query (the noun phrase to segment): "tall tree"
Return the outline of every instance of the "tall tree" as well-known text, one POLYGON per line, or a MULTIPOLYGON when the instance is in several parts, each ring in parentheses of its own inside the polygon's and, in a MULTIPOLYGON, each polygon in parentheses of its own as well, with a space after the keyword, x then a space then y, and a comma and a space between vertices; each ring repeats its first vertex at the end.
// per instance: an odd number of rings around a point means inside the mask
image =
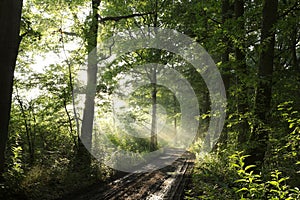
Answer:
POLYGON ((92 150, 92 137, 93 125, 95 106, 95 102, 97 82, 97 73, 98 69, 97 65, 98 61, 97 54, 97 41, 100 23, 103 27, 107 26, 106 22, 118 22, 121 20, 125 20, 150 14, 153 12, 145 13, 135 13, 126 15, 102 17, 99 13, 99 7, 101 3, 101 0, 92 0, 92 10, 90 15, 88 18, 90 21, 89 28, 86 32, 87 50, 88 56, 87 77, 87 81, 85 103, 83 113, 82 125, 81 130, 81 138, 78 142, 78 150, 79 162, 84 162, 87 167, 90 163, 90 156, 88 152, 92 150), (83 146, 83 144, 81 140, 85 141, 83 146))
POLYGON ((6 144, 8 137, 8 128, 10 116, 11 103, 13 87, 13 82, 14 72, 18 51, 19 46, 21 39, 19 35, 20 29, 21 16, 22 8, 22 0, 1 0, 0 3, 0 61, 0 92, 1 96, 0 101, 0 159, 0 175, 1 177, 4 171, 5 161, 5 152, 6 144))
POLYGON ((151 71, 152 84, 151 100, 152 98, 152 112, 151 129, 151 136, 150 140, 151 140, 150 146, 150 150, 153 151, 155 151, 157 148, 157 91, 157 67, 153 67, 151 71))
MULTIPOLYGON (((222 38, 222 42, 224 46, 224 47, 223 51, 221 55, 222 67, 222 76, 224 83, 227 98, 229 97, 230 79, 230 71, 229 66, 231 49, 230 46, 231 46, 231 42, 227 32, 229 32, 228 29, 229 20, 231 20, 233 12, 233 8, 232 3, 228 0, 222 0, 221 11, 222 18, 222 22, 224 34, 222 38)), ((226 144, 228 137, 228 135, 227 130, 224 130, 221 135, 220 138, 219 143, 227 145, 226 144)))
MULTIPOLYGON (((156 108, 157 100, 157 68, 158 67, 154 66, 151 72, 152 76, 152 92, 151 96, 152 100, 152 112, 151 131, 151 136, 150 140, 151 140, 150 146, 150 150, 153 151, 157 149, 157 106, 156 108)), ((154 27, 158 27, 158 0, 156 0, 155 3, 154 23, 154 27)), ((157 62, 157 60, 153 61, 156 62, 157 62)), ((158 52, 160 51, 156 51, 154 52, 158 52)), ((158 56, 153 56, 156 57, 158 56)))
MULTIPOLYGON (((263 2, 261 38, 261 48, 258 66, 258 81, 257 92, 255 102, 255 113, 261 122, 266 125, 270 122, 270 116, 272 92, 272 81, 273 67, 274 57, 275 35, 275 24, 277 20, 277 16, 278 0, 265 0, 263 2)), ((256 144, 254 148, 251 151, 251 155, 250 162, 254 164, 254 163, 259 162, 263 162, 266 150, 267 143, 268 137, 268 131, 256 128, 250 140, 256 144)))
POLYGON ((87 40, 88 63, 87 70, 87 81, 85 101, 82 123, 81 132, 81 138, 84 140, 85 148, 81 140, 79 140, 78 150, 79 158, 79 162, 83 162, 85 167, 90 165, 90 156, 87 150, 91 152, 92 144, 92 137, 93 125, 95 101, 96 90, 97 80, 97 42, 99 23, 99 19, 98 21, 99 16, 98 12, 101 0, 92 0, 92 10, 90 18, 91 18, 89 29, 86 36, 87 40))
MULTIPOLYGON (((238 35, 238 39, 239 43, 235 48, 235 55, 237 64, 238 82, 240 90, 238 97, 237 107, 240 115, 244 115, 247 111, 248 106, 247 105, 247 96, 246 92, 247 90, 244 82, 242 79, 241 75, 247 75, 246 57, 245 50, 245 46, 243 40, 245 36, 245 28, 243 16, 244 14, 244 0, 235 0, 234 5, 234 9, 237 29, 241 31, 241 34, 238 35)), ((243 144, 247 139, 247 131, 248 129, 246 119, 242 118, 242 119, 240 123, 240 127, 238 136, 238 140, 239 144, 243 144)))

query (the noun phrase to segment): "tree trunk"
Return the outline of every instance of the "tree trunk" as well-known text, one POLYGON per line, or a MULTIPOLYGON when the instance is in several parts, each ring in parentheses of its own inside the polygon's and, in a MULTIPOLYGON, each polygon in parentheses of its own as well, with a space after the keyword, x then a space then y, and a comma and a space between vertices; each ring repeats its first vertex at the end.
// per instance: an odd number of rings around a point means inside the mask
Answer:
POLYGON ((32 130, 30 120, 26 113, 26 109, 23 104, 22 100, 20 98, 17 87, 15 88, 16 94, 16 100, 18 101, 21 114, 22 117, 24 122, 25 129, 28 145, 28 149, 30 157, 29 158, 29 163, 31 166, 34 162, 34 148, 32 136, 32 130))
MULTIPOLYGON (((257 92, 255 102, 255 113, 258 118, 263 124, 268 125, 270 116, 269 114, 271 107, 271 101, 272 95, 271 91, 272 87, 273 62, 274 58, 275 33, 274 29, 273 29, 277 19, 277 14, 278 0, 265 0, 263 6, 263 13, 261 36, 261 42, 262 50, 260 54, 258 70, 258 81, 257 92)), ((268 138, 268 131, 256 128, 250 139, 255 145, 251 150, 250 164, 262 164, 266 150, 268 138)))
POLYGON ((297 39, 298 28, 296 25, 291 32, 291 50, 292 50, 291 52, 292 56, 291 54, 292 60, 292 66, 296 73, 299 73, 300 71, 300 67, 299 62, 297 56, 297 47, 298 37, 297 39))
POLYGON ((173 95, 173 102, 174 110, 173 108, 174 116, 174 131, 175 143, 173 144, 177 144, 178 139, 177 136, 177 99, 174 93, 173 95))
POLYGON ((83 114, 82 124, 81 131, 81 137, 78 143, 78 160, 84 166, 89 167, 91 160, 90 153, 89 153, 92 149, 92 136, 94 115, 95 97, 96 93, 97 77, 97 51, 96 46, 97 48, 98 25, 99 21, 98 20, 98 9, 100 4, 100 0, 92 0, 92 10, 91 17, 92 21, 91 21, 88 33, 86 36, 87 38, 88 64, 87 71, 87 83, 85 100, 85 104, 83 114), (84 146, 83 144, 82 140, 84 142, 84 146))
MULTIPOLYGON (((226 92, 227 97, 229 93, 228 92, 230 85, 230 73, 228 68, 226 65, 228 64, 229 60, 230 47, 229 49, 230 43, 229 39, 225 34, 222 40, 225 46, 223 53, 221 57, 222 64, 224 69, 223 70, 223 76, 222 76, 224 83, 226 91, 226 92)), ((225 25, 225 24, 229 18, 230 19, 232 16, 232 11, 229 0, 222 0, 222 23, 225 29, 227 28, 225 25)))
POLYGON ((6 145, 8 138, 8 128, 10 116, 11 102, 13 87, 13 81, 14 73, 20 40, 20 36, 19 36, 21 16, 22 6, 22 0, 1 0, 0 3, 0 61, 0 92, 1 96, 0 101, 0 162, 0 176, 2 177, 4 171, 5 165, 5 153, 6 145))
POLYGON ((150 147, 150 151, 154 151, 157 150, 157 107, 156 109, 157 101, 157 75, 156 68, 155 66, 152 70, 152 97, 152 113, 151 130, 151 136, 150 147))
MULTIPOLYGON (((222 77, 224 84, 227 98, 229 97, 230 77, 230 70, 228 66, 229 60, 229 54, 231 50, 230 47, 230 43, 231 43, 227 35, 224 35, 222 39, 223 43, 224 43, 225 47, 221 56, 222 66, 222 77)), ((232 18, 232 13, 233 11, 229 0, 222 0, 222 23, 225 30, 227 28, 226 23, 228 19, 232 18)), ((216 144, 213 150, 215 150, 219 145, 223 146, 226 146, 228 137, 228 131, 224 128, 220 136, 220 138, 217 146, 216 144)))
MULTIPOLYGON (((245 58, 243 39, 245 36, 245 32, 244 21, 242 18, 244 14, 244 0, 235 0, 234 11, 235 9, 235 18, 237 22, 237 30, 241 30, 242 34, 239 37, 239 41, 241 41, 243 45, 237 45, 239 46, 235 48, 235 55, 237 63, 237 81, 238 87, 240 87, 241 88, 239 94, 237 94, 238 101, 237 105, 238 113, 243 116, 244 116, 247 111, 248 106, 247 103, 247 88, 245 84, 242 80, 243 75, 248 75, 246 63, 246 56, 245 58)), ((238 142, 239 144, 243 144, 247 141, 248 135, 248 129, 249 129, 247 121, 244 117, 239 124, 238 142)))
MULTIPOLYGON (((156 66, 151 69, 151 78, 152 92, 151 96, 152 100, 152 113, 151 130, 150 147, 150 151, 154 151, 157 150, 158 146, 157 139, 157 97, 157 68, 156 66)), ((154 22, 153 24, 155 28, 156 27, 158 26, 158 1, 156 0, 155 3, 154 22)), ((160 56, 160 51, 154 50, 154 54, 153 59, 154 57, 154 62, 157 62, 156 57, 157 59, 159 54, 160 56)))

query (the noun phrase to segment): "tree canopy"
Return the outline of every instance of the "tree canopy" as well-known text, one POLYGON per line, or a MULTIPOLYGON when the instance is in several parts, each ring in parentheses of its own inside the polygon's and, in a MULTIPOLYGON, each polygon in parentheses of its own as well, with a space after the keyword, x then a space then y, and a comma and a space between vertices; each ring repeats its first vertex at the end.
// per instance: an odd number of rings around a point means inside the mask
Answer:
MULTIPOLYGON (((296 199, 300 198, 300 135, 300 3, 296 0, 218 0, 214 1, 170 0, 141 1, 135 0, 54 0, 2 0, 0 4, 0 97, 0 199, 58 199, 69 193, 99 183, 104 189, 106 180, 111 180, 117 172, 112 166, 124 164, 129 166, 143 156, 167 147, 176 148, 184 146, 185 142, 191 140, 192 144, 184 148, 196 154, 193 177, 185 195, 187 199, 296 199), (211 57, 221 75, 226 94, 226 119, 220 137, 208 135, 212 125, 216 131, 222 126, 222 114, 213 111, 215 100, 202 71, 193 66, 192 60, 196 60, 203 55, 188 55, 184 41, 176 41, 173 36, 166 35, 157 46, 170 42, 179 49, 177 53, 157 48, 137 48, 139 43, 132 43, 134 51, 125 53, 122 38, 139 38, 134 30, 139 30, 144 39, 156 37, 160 30, 173 30, 190 38, 192 42, 200 45, 210 57, 198 64, 204 66, 211 57), (128 152, 132 159, 124 159, 127 163, 108 163, 115 157, 122 156, 121 152, 128 152), (175 83, 176 77, 169 78, 166 68, 186 82, 175 83), (192 88, 195 98, 186 99, 186 91, 181 88, 192 88), (199 113, 187 122, 183 109, 190 110, 189 114, 199 113), (182 127, 188 127, 189 132, 195 131, 195 138, 185 133, 182 127), (132 93, 126 94, 134 84, 139 85, 132 93), (112 59, 112 53, 119 51, 121 55, 112 59), (174 87, 168 87, 158 83, 169 83, 174 87), (204 149, 210 149, 208 154, 203 154, 204 149), (145 79, 148 84, 141 84, 145 79)), ((205 77, 213 82, 215 77, 205 77)))

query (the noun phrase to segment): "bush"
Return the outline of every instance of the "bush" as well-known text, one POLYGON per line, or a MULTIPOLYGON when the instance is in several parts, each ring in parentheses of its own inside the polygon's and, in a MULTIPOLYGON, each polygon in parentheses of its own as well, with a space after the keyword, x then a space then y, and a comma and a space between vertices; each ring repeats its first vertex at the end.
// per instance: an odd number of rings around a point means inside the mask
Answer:
POLYGON ((243 152, 237 152, 223 159, 216 154, 209 155, 198 161, 194 170, 193 183, 193 189, 186 192, 186 199, 231 199, 250 200, 254 199, 259 200, 263 199, 280 200, 286 199, 291 200, 300 198, 300 192, 297 187, 293 188, 287 184, 288 177, 284 177, 280 171, 276 170, 272 171, 268 176, 262 176, 261 174, 257 174, 252 170, 256 167, 253 165, 245 165, 244 159, 249 155, 243 155, 243 152))

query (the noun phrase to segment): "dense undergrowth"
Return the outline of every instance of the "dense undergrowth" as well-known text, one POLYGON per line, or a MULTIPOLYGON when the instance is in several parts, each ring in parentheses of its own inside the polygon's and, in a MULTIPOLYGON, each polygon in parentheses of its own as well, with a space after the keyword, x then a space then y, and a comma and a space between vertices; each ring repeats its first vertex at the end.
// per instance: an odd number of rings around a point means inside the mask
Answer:
MULTIPOLYGON (((190 200, 199 199, 229 199, 248 200, 252 199, 259 200, 263 199, 280 200, 295 200, 300 199, 300 132, 299 113, 293 109, 292 102, 286 102, 277 106, 277 110, 274 114, 275 121, 268 128, 271 134, 267 143, 268 149, 260 167, 253 165, 247 165, 247 159, 250 155, 246 154, 249 146, 238 147, 233 144, 227 143, 227 148, 216 149, 213 153, 208 154, 204 156, 199 153, 199 143, 195 143, 192 149, 197 155, 196 162, 192 178, 192 189, 187 191, 185 198, 190 200)), ((227 127, 231 127, 231 122, 227 122, 227 127)), ((236 133, 229 133, 230 136, 236 133)))
POLYGON ((300 191, 298 187, 292 187, 289 183, 289 177, 283 175, 280 171, 276 170, 269 172, 265 172, 255 173, 253 169, 256 167, 252 165, 245 165, 245 158, 248 157, 241 152, 236 152, 231 155, 226 157, 221 157, 216 154, 211 154, 201 158, 198 157, 198 161, 195 167, 192 179, 193 183, 193 188, 186 192, 186 199, 192 200, 197 199, 241 199, 239 200, 248 199, 269 199, 276 200, 287 199, 300 199, 300 191))
POLYGON ((23 167, 10 169, 5 175, 5 182, 1 183, 0 188, 0 199, 11 200, 15 200, 20 199, 24 200, 29 199, 42 199, 46 200, 51 199, 60 199, 67 195, 68 196, 80 191, 85 188, 91 187, 95 184, 102 184, 114 175, 114 171, 95 160, 93 160, 90 169, 82 170, 74 170, 74 168, 70 162, 74 162, 64 158, 53 160, 52 164, 48 163, 40 164, 36 164, 26 168, 23 167))

